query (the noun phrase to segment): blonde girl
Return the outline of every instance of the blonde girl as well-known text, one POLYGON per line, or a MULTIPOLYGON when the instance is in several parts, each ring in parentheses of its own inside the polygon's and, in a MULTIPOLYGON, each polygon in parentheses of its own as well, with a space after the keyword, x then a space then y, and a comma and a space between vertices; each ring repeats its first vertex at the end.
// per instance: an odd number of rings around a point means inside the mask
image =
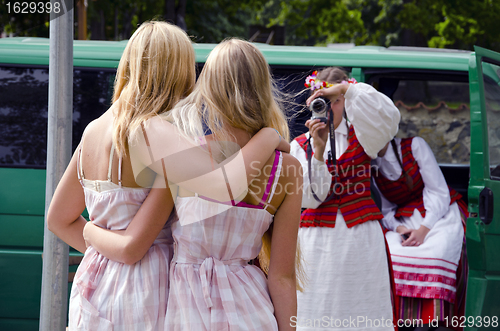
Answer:
MULTIPOLYGON (((296 254, 298 225, 300 220, 301 186, 300 164, 292 157, 277 151, 265 163, 264 170, 249 184, 248 193, 239 201, 218 201, 181 189, 176 204, 179 220, 172 224, 175 252, 171 267, 171 288, 167 313, 167 325, 170 330, 287 330, 294 329, 290 322, 296 314, 296 254), (262 260, 268 273, 267 279, 261 269, 248 263, 257 257, 262 246, 262 237, 267 231, 269 236, 270 249, 263 249, 262 260)), ((171 119, 186 137, 200 137, 206 132, 211 132, 209 140, 213 157, 220 160, 233 153, 232 146, 243 147, 261 128, 270 127, 278 131, 283 139, 288 139, 289 135, 286 120, 276 96, 268 66, 262 54, 253 44, 237 39, 229 39, 218 45, 209 56, 192 94, 178 105, 170 114, 171 119)), ((269 144, 263 143, 262 148, 269 144)))

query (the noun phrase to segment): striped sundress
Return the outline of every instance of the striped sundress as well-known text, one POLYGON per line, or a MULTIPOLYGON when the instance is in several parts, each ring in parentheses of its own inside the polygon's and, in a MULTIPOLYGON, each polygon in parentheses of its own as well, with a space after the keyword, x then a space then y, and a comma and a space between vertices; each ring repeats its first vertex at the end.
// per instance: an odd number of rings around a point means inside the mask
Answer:
MULTIPOLYGON (((192 197, 177 197, 176 208, 179 219, 172 224, 172 232, 174 240, 174 255, 171 266, 169 303, 166 320, 166 330, 191 330, 195 331, 212 330, 277 330, 277 322, 274 313, 274 307, 269 294, 266 277, 260 268, 248 263, 257 257, 262 245, 262 237, 273 221, 273 215, 268 212, 263 204, 256 206, 245 204, 234 205, 211 201, 199 196, 192 197)), ((262 201, 271 202, 281 170, 282 155, 278 150, 262 201)))
MULTIPOLYGON (((172 241, 169 221, 167 222, 149 250, 141 260, 132 265, 116 262, 108 259, 95 250, 92 246, 88 247, 75 275, 71 292, 69 310, 69 330, 115 331, 122 330, 163 330, 168 296, 168 278, 169 262, 172 256, 172 241)), ((119 167, 118 184, 111 182, 111 173, 114 147, 112 147, 107 181, 85 179, 80 166, 81 148, 77 160, 78 176, 84 189, 86 205, 91 222, 105 229, 116 230, 126 229, 148 195, 150 189, 121 187, 121 157, 119 167)))

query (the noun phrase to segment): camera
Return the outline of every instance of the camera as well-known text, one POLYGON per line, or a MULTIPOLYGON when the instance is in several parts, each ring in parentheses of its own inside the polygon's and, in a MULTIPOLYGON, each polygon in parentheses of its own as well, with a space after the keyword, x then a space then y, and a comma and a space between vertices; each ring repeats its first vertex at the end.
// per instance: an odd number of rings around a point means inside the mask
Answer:
POLYGON ((319 119, 322 123, 327 123, 327 112, 329 104, 329 100, 325 98, 319 97, 315 99, 310 103, 309 107, 310 111, 311 109, 312 115, 311 119, 319 119))

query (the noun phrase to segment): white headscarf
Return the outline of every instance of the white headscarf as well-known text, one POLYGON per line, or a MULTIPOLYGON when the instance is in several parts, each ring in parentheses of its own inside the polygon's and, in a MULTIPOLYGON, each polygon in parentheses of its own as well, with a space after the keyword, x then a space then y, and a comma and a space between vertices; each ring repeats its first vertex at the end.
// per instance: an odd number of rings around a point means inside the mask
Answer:
POLYGON ((366 152, 372 159, 376 158, 379 151, 397 134, 401 115, 399 111, 390 98, 379 92, 369 84, 362 83, 350 84, 345 96, 345 107, 347 117, 354 127, 359 142, 366 152))

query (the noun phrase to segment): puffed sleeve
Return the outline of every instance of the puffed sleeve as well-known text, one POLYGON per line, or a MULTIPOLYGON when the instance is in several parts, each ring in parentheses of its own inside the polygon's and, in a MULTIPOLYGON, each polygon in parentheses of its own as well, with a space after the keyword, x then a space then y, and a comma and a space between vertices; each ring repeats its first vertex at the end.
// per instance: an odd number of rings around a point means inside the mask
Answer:
POLYGON ((301 163, 303 171, 303 189, 302 208, 317 208, 321 203, 316 200, 312 194, 311 187, 313 188, 318 198, 323 201, 327 197, 330 186, 331 186, 332 176, 329 172, 326 164, 318 160, 314 157, 311 158, 311 168, 312 172, 311 177, 311 183, 309 180, 308 164, 305 151, 295 140, 291 142, 291 149, 290 154, 297 158, 301 163))
POLYGON ((354 127, 358 140, 367 154, 373 159, 377 158, 377 153, 397 134, 400 118, 400 112, 389 97, 379 92, 370 85, 363 83, 349 84, 349 88, 345 94, 345 108, 348 119, 354 127))
POLYGON ((449 190, 446 182, 432 151, 426 142, 421 137, 415 137, 412 141, 412 153, 418 164, 424 184, 423 196, 423 200, 426 211, 426 216, 421 224, 431 229, 437 221, 443 217, 449 211, 450 199, 449 190))

